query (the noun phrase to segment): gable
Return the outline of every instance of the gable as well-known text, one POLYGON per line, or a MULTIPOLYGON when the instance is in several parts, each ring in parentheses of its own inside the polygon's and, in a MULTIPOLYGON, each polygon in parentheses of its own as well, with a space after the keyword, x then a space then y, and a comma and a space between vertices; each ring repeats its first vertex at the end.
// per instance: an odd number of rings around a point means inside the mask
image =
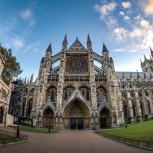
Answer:
POLYGON ((82 45, 78 39, 71 45, 71 47, 66 51, 69 52, 87 52, 86 48, 82 45))

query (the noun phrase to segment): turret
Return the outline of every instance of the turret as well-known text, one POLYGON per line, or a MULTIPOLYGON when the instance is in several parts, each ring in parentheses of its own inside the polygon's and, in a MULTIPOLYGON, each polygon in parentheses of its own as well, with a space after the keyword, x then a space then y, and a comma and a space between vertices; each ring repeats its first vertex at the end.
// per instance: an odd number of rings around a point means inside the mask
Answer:
POLYGON ((103 44, 103 48, 102 53, 105 60, 109 60, 109 52, 105 45, 106 44, 103 44))
POLYGON ((45 56, 45 60, 50 60, 51 58, 52 52, 52 48, 51 43, 50 43, 46 51, 45 56))
POLYGON ((148 78, 147 77, 145 73, 144 71, 144 78, 148 78))
POLYGON ((30 84, 34 83, 33 82, 33 75, 32 73, 30 80, 30 84))
POLYGON ((137 70, 137 78, 140 78, 139 72, 137 70))
POLYGON ((153 51, 150 46, 150 50, 152 58, 153 58, 153 51))
POLYGON ((88 33, 87 42, 87 48, 88 52, 92 51, 92 42, 91 42, 89 34, 88 33))
POLYGON ((63 43, 62 47, 63 51, 67 51, 67 47, 68 43, 67 40, 67 36, 65 35, 63 42, 63 43))
POLYGON ((144 60, 147 60, 146 56, 144 54, 144 60))
POLYGON ((143 63, 141 59, 140 58, 141 67, 143 63))

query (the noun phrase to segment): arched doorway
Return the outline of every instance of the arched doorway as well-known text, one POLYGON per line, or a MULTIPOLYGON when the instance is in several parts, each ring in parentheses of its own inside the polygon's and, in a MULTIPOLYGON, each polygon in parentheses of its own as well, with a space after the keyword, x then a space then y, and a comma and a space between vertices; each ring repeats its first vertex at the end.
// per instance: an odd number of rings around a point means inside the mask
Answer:
POLYGON ((89 128, 89 124, 90 114, 88 107, 81 101, 77 99, 69 103, 66 107, 64 111, 64 116, 63 120, 64 126, 65 128, 74 129, 82 129, 89 128))
POLYGON ((4 123, 3 122, 3 118, 4 112, 3 107, 0 107, 0 124, 4 123))
POLYGON ((49 128, 47 127, 49 127, 53 128, 54 122, 54 115, 53 110, 49 107, 47 108, 46 108, 43 114, 43 127, 49 128))
POLYGON ((110 128, 112 123, 112 118, 110 114, 110 112, 107 108, 103 108, 100 113, 100 128, 110 128))

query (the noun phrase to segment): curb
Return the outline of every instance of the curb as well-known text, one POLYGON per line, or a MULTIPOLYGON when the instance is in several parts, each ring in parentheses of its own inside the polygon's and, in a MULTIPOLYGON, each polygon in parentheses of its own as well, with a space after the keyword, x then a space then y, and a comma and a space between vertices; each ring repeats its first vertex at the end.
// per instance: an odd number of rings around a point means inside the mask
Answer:
POLYGON ((139 148, 151 151, 153 151, 153 149, 152 148, 148 148, 135 145, 125 142, 119 141, 115 139, 112 139, 108 137, 102 135, 94 132, 94 133, 98 135, 106 138, 109 139, 122 143, 127 145, 139 148))
POLYGON ((28 142, 30 140, 24 140, 22 141, 18 141, 10 143, 4 144, 0 144, 0 148, 1 147, 12 145, 22 143, 28 142))

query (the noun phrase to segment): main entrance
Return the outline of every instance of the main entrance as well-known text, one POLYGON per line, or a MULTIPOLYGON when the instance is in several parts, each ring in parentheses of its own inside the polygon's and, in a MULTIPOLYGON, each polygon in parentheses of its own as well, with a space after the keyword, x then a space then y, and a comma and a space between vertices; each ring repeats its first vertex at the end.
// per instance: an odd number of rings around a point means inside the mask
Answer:
POLYGON ((74 129, 82 129, 89 128, 89 118, 90 120, 89 115, 90 115, 88 107, 84 103, 79 100, 75 100, 71 102, 66 106, 66 107, 64 111, 64 116, 63 120, 64 126, 65 128, 74 129))
POLYGON ((83 118, 70 118, 70 128, 73 129, 77 129, 75 130, 79 129, 83 129, 83 118))

